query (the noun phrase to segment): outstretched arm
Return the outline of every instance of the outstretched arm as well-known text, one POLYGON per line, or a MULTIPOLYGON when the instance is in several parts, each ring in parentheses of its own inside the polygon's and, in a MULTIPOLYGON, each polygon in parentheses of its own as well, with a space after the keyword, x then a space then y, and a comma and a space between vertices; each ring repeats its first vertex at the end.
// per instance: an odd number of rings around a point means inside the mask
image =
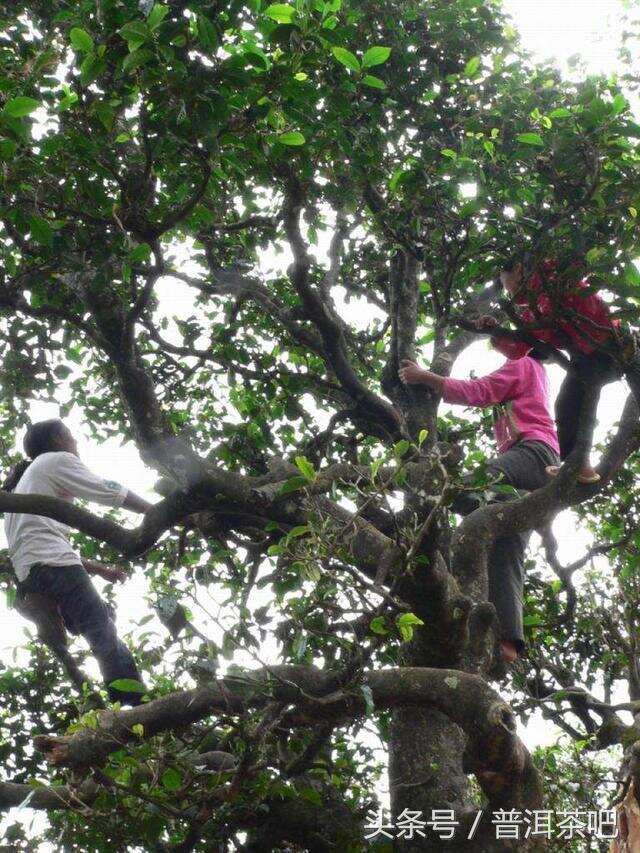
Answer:
POLYGON ((403 361, 399 374, 402 381, 406 383, 427 385, 443 397, 446 402, 461 404, 469 406, 487 407, 513 398, 522 387, 526 373, 526 364, 521 360, 512 360, 506 362, 502 367, 487 376, 471 380, 460 380, 442 377, 430 371, 421 368, 413 362, 403 361))
POLYGON ((122 505, 124 508, 136 513, 143 514, 147 512, 153 505, 141 497, 129 490, 122 505))
POLYGON ((153 505, 116 481, 102 479, 87 468, 78 457, 71 453, 60 453, 58 461, 52 476, 58 488, 72 496, 109 506, 119 506, 137 513, 145 514, 153 505))

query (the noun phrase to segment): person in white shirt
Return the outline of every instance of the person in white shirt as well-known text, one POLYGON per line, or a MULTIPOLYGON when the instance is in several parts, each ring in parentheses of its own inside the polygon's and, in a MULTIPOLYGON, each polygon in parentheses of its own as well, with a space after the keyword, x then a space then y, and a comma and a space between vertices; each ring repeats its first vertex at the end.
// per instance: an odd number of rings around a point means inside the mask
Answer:
MULTIPOLYGON (((127 704, 139 704, 141 694, 133 691, 122 691, 109 685, 121 679, 132 679, 141 683, 141 677, 130 650, 118 637, 110 612, 90 580, 88 571, 112 581, 124 579, 124 572, 83 558, 71 546, 66 525, 47 517, 23 513, 5 513, 5 527, 10 557, 18 582, 20 596, 36 593, 51 601, 57 607, 67 629, 72 633, 84 636, 98 662, 111 700, 127 704)), ((28 430, 24 442, 25 453, 29 458, 14 468, 3 488, 14 493, 47 495, 69 501, 80 498, 109 506, 121 506, 134 512, 145 513, 152 505, 117 482, 100 479, 86 468, 79 458, 76 440, 62 421, 54 419, 33 424, 28 430)))

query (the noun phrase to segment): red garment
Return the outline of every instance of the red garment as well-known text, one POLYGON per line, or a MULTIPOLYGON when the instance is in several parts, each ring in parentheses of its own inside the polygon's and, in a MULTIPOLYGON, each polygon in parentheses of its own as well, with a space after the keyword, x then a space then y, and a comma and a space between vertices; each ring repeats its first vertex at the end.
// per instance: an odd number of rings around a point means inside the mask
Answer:
MULTIPOLYGON (((565 333, 573 346, 586 355, 593 353, 599 344, 607 340, 611 335, 611 330, 619 326, 619 320, 611 318, 608 307, 601 297, 593 293, 583 293, 588 287, 588 280, 584 279, 575 286, 574 291, 566 293, 561 300, 560 307, 569 309, 590 322, 581 323, 571 319, 558 320, 557 328, 547 328, 530 331, 538 340, 549 343, 560 349, 567 349, 567 344, 562 335, 558 334, 559 329, 565 333)), ((554 313, 553 301, 547 293, 542 292, 538 294, 536 306, 539 317, 528 307, 529 303, 528 293, 521 294, 516 301, 519 315, 526 324, 534 324, 538 318, 546 319, 552 317, 554 313)), ((529 291, 540 291, 543 285, 543 276, 537 270, 529 280, 529 291)), ((546 278, 552 281, 555 276, 555 265, 551 260, 543 263, 543 270, 546 278)), ((523 342, 518 355, 524 355, 531 346, 523 342)))

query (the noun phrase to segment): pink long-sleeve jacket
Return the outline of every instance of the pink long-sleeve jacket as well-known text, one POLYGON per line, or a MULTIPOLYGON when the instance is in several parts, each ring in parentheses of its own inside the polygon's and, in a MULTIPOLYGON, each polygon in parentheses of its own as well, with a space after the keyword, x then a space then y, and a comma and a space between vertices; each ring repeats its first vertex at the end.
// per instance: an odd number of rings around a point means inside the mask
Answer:
POLYGON ((494 408, 494 432, 500 453, 504 451, 520 440, 543 441, 559 454, 559 447, 554 419, 550 413, 549 396, 549 380, 543 365, 528 355, 517 359, 508 360, 497 370, 481 378, 470 380, 461 380, 449 378, 444 379, 442 398, 446 402, 471 406, 494 408))

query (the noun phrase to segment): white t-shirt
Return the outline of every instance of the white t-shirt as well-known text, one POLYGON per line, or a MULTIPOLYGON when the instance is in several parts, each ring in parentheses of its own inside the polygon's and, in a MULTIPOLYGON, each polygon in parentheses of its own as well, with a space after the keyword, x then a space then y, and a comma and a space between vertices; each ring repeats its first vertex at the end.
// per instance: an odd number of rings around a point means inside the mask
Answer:
MULTIPOLYGON (((129 493, 127 489, 116 482, 103 480, 92 473, 74 454, 67 452, 48 452, 37 457, 25 471, 14 490, 15 494, 37 494, 51 496, 71 501, 76 497, 110 506, 121 506, 129 493)), ((18 580, 25 581, 32 565, 39 563, 60 566, 79 564, 81 559, 71 546, 68 537, 70 529, 67 525, 47 517, 20 513, 5 513, 5 528, 11 560, 18 580)))

